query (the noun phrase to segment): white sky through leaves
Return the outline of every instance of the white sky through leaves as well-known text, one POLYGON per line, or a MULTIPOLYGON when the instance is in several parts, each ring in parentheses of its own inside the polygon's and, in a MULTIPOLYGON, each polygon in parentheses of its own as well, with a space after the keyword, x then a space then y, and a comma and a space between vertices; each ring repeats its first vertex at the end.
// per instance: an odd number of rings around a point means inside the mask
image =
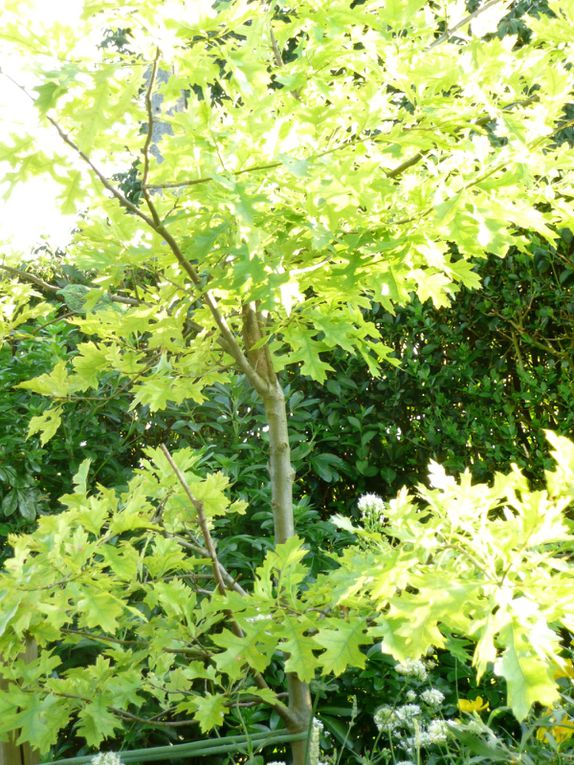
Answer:
MULTIPOLYGON (((30 178, 18 184, 6 199, 6 185, 1 182, 8 169, 8 165, 0 162, 0 240, 3 244, 3 255, 15 252, 26 259, 35 246, 47 242, 55 246, 65 246, 73 220, 70 216, 62 216, 55 198, 60 191, 56 183, 47 175, 30 178)), ((5 77, 0 75, 0 122, 4 136, 14 133, 30 132, 30 126, 38 125, 37 114, 30 100, 13 84, 5 77)), ((69 23, 79 18, 83 4, 82 0, 23 0, 20 9, 22 26, 32 25, 39 32, 57 22, 69 23)), ((4 71, 30 89, 35 86, 29 74, 22 70, 21 61, 12 56, 9 48, 0 42, 0 65, 4 71)), ((42 128, 42 135, 46 134, 46 128, 42 128)))

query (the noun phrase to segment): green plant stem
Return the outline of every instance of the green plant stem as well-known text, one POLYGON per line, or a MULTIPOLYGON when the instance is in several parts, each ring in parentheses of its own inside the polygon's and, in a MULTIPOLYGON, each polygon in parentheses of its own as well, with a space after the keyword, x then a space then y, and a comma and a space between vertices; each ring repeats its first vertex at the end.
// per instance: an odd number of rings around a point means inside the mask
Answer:
MULTIPOLYGON (((250 744, 256 748, 262 748, 271 744, 289 743, 300 741, 306 737, 306 733, 293 733, 279 732, 277 733, 262 733, 249 736, 232 736, 213 739, 201 740, 183 744, 122 751, 120 755, 123 762, 128 763, 136 761, 148 762, 204 756, 229 752, 243 752, 250 744)), ((90 763, 94 755, 88 755, 77 757, 60 759, 51 761, 45 761, 40 765, 82 765, 90 763)))

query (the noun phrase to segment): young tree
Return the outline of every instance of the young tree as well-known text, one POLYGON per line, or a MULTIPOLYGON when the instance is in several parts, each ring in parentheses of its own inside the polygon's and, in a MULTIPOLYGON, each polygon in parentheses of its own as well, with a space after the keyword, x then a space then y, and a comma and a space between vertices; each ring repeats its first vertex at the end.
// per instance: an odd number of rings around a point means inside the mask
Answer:
MULTIPOLYGON (((25 383, 25 388, 52 398, 53 406, 31 421, 29 432, 51 438, 71 397, 97 389, 104 374, 121 376, 132 396, 132 410, 154 413, 170 402, 202 401, 209 385, 243 374, 258 396, 267 420, 275 540, 281 550, 268 569, 295 566, 291 586, 301 581, 294 560, 293 483, 286 404, 279 376, 287 366, 322 383, 331 369, 322 354, 336 347, 361 355, 374 376, 392 351, 362 311, 376 301, 391 311, 413 294, 445 306, 459 285, 478 286, 471 259, 526 246, 525 230, 554 242, 556 223, 571 220, 571 159, 553 139, 565 124, 565 107, 572 93, 572 48, 563 44, 574 21, 573 2, 554 2, 551 15, 527 20, 533 36, 526 46, 493 34, 508 5, 490 0, 468 16, 459 2, 431 6, 421 0, 318 3, 312 0, 289 3, 129 1, 119 7, 105 0, 85 0, 80 23, 39 30, 22 26, 22 2, 7 1, 2 18, 2 37, 36 84, 29 90, 7 69, 2 73, 34 100, 41 125, 59 140, 39 145, 23 134, 5 137, 2 157, 16 168, 15 181, 25 172, 49 172, 62 186, 62 210, 78 212, 77 227, 66 258, 89 282, 63 287, 74 313, 68 320, 89 337, 69 364, 60 360, 51 371, 25 383), (91 47, 86 41, 102 38, 103 30, 124 31, 130 52, 91 47), (133 196, 116 176, 135 167, 139 192, 133 196)), ((186 476, 192 464, 186 455, 153 454, 158 476, 192 503, 220 590, 233 585, 216 563, 206 519, 210 489, 186 476)), ((291 730, 306 730, 311 712, 307 670, 288 661, 289 703, 271 702, 291 730)), ((15 253, 7 258, 11 281, 3 285, 11 305, 4 313, 6 334, 24 318, 35 295, 27 272, 15 253)), ((55 632, 35 631, 31 622, 24 626, 42 642, 54 640, 55 632)), ((220 484, 213 488, 214 514, 225 506, 220 484)), ((199 711, 198 720, 219 720, 221 708, 199 711)), ((141 476, 131 487, 133 501, 144 496, 141 476)), ((305 744, 294 743, 294 762, 304 762, 305 744)), ((255 682, 264 697, 267 685, 256 670, 255 682)))

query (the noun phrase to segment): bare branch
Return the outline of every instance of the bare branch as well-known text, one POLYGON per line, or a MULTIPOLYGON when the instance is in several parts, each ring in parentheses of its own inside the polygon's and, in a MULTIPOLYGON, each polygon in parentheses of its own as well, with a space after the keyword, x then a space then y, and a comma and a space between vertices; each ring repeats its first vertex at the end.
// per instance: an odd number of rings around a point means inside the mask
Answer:
MULTIPOLYGON (((242 595, 246 596, 248 593, 236 580, 218 560, 218 565, 223 579, 225 582, 227 589, 232 589, 242 595)), ((176 541, 183 547, 189 549, 203 557, 208 557, 209 554, 207 550, 199 544, 190 542, 176 535, 168 535, 176 541)))
MULTIPOLYGON (((0 269, 25 281, 32 283, 39 287, 42 291, 54 294, 63 301, 63 296, 57 294, 62 290, 58 285, 53 285, 38 277, 26 271, 0 264, 0 269)), ((122 304, 135 306, 142 305, 142 301, 125 296, 114 294, 106 293, 106 297, 113 302, 122 304)), ((85 286, 89 289, 98 289, 98 288, 86 283, 85 286)))
POLYGON ((273 30, 271 23, 269 23, 269 31, 272 48, 276 65, 280 67, 284 65, 283 59, 276 39, 273 30))
POLYGON ((227 588, 222 576, 218 559, 214 544, 207 523, 203 503, 194 496, 186 480, 184 475, 173 459, 169 451, 165 445, 161 443, 160 448, 175 474, 197 514, 200 527, 204 540, 206 550, 211 561, 215 580, 222 595, 226 592, 227 588))
POLYGON ((28 272, 20 270, 16 268, 0 264, 0 269, 10 274, 35 285, 42 291, 52 293, 56 293, 61 289, 56 285, 52 285, 40 278, 28 272))
POLYGON ((470 22, 487 10, 497 5, 501 2, 505 2, 505 0, 489 0, 473 12, 469 14, 443 33, 440 37, 435 40, 427 47, 427 51, 441 44, 451 38, 456 31, 470 22))

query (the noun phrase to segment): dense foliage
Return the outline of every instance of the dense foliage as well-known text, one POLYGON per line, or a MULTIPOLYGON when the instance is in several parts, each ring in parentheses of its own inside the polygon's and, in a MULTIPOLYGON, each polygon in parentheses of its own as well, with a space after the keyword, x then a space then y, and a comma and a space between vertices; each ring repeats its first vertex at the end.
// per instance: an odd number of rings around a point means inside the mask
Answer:
MULTIPOLYGON (((39 127, 8 137, 2 154, 23 173, 48 171, 63 185, 62 210, 80 213, 69 250, 56 262, 41 264, 58 288, 34 276, 14 251, 7 256, 2 336, 23 349, 35 320, 64 341, 47 371, 19 383, 16 395, 50 398, 51 406, 32 415, 27 432, 44 446, 63 438, 76 462, 79 412, 85 417, 98 476, 90 483, 91 460, 83 460, 62 501, 67 511, 41 517, 35 533, 11 540, 15 551, 0 579, 3 608, 0 637, 5 688, 0 694, 1 736, 14 731, 43 751, 72 732, 93 747, 131 723, 205 733, 225 724, 253 733, 259 724, 301 735, 291 746, 296 765, 318 749, 311 702, 368 680, 367 656, 404 667, 428 654, 475 665, 477 681, 494 671, 516 720, 524 721, 537 703, 548 707, 549 731, 559 728, 560 675, 569 672, 564 638, 572 631, 571 521, 573 446, 550 433, 557 469, 540 479, 545 458, 537 430, 529 437, 525 416, 483 422, 472 399, 488 397, 508 416, 503 399, 513 389, 519 401, 540 364, 535 357, 551 323, 566 327, 568 298, 557 294, 550 309, 540 305, 537 280, 527 304, 486 292, 481 311, 511 338, 515 364, 500 365, 499 333, 489 342, 472 320, 434 323, 423 303, 444 311, 458 291, 480 285, 471 259, 513 255, 508 273, 522 289, 526 255, 539 238, 543 260, 562 259, 569 240, 558 233, 572 220, 570 158, 562 141, 573 84, 571 47, 562 43, 574 20, 573 3, 550 3, 547 15, 519 20, 518 35, 495 35, 506 6, 488 2, 467 17, 461 4, 350 2, 277 4, 127 2, 120 8, 101 0, 84 3, 82 18, 51 30, 21 29, 22 3, 6 2, 1 31, 33 92, 12 78, 38 109, 39 127), (360 499, 360 523, 333 512, 366 486, 419 478, 421 461, 384 460, 384 449, 423 438, 435 456, 472 462, 483 473, 515 456, 518 437, 540 487, 531 489, 519 469, 475 485, 467 473, 457 482, 434 464, 429 488, 385 502, 373 495, 360 499), (497 358, 454 407, 465 425, 445 415, 441 386, 463 388, 466 373, 454 374, 450 360, 486 361, 497 358), (116 404, 119 465, 107 466, 99 445, 106 429, 95 413, 108 398, 116 404), (382 363, 403 361, 401 372, 376 382, 382 363), (338 398, 336 407, 308 389, 309 378, 338 398), (20 649, 30 639, 41 648, 37 659, 25 661, 20 649), (404 378, 416 364, 420 388, 411 396, 404 378), (85 40, 101 39, 105 29, 116 43, 91 49, 85 40), (348 355, 361 359, 361 374, 348 373, 348 355), (381 397, 394 409, 386 421, 378 417, 381 397)), ((391 706, 372 720, 408 757, 446 741, 446 729, 418 719, 419 739, 410 740, 391 706)), ((4 510, 26 512, 47 483, 28 479, 26 460, 5 476, 4 510)), ((537 400, 527 401, 539 427, 569 411, 555 386, 542 389, 553 368, 545 355, 537 400)), ((556 368, 569 375, 568 336, 560 327, 552 339, 556 368)), ((322 703, 324 722, 344 748, 348 737, 322 703)), ((568 257, 555 278, 566 294, 571 273, 568 257)))

